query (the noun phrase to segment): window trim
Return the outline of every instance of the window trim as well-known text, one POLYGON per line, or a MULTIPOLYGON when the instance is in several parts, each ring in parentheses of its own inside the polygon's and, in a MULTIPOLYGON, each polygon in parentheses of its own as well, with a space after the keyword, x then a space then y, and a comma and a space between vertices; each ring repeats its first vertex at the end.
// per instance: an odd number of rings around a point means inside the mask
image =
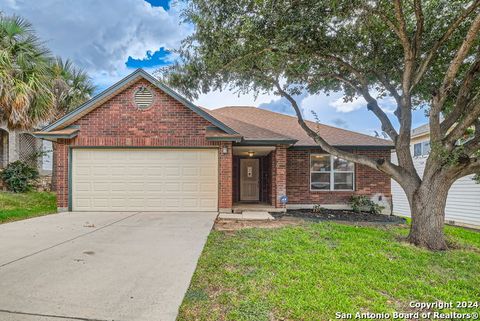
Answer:
POLYGON ((426 141, 422 141, 413 144, 413 153, 412 157, 415 158, 417 158, 428 157, 431 151, 431 147, 430 145, 430 149, 427 154, 425 151, 425 145, 430 143, 430 140, 424 140, 426 141), (415 146, 418 146, 416 145, 420 145, 420 153, 419 155, 415 155, 415 146))
POLYGON ((356 190, 356 163, 352 162, 354 166, 353 171, 335 171, 334 166, 334 159, 336 156, 326 153, 310 153, 309 156, 309 165, 308 163, 309 169, 309 188, 310 192, 346 192, 344 191, 353 192, 356 190), (311 171, 311 162, 312 156, 323 156, 328 155, 330 159, 330 172, 311 171), (321 190, 322 189, 312 189, 312 173, 330 173, 330 188, 321 190), (334 177, 335 173, 353 173, 352 185, 352 189, 335 189, 335 184, 334 177))

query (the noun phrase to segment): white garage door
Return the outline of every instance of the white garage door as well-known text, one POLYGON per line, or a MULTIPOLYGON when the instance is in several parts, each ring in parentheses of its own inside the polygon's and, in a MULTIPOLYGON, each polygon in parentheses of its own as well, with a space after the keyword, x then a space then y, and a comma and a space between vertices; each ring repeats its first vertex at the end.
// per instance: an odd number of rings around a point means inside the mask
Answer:
POLYGON ((218 159, 217 150, 211 149, 72 149, 72 209, 78 211, 216 211, 218 195, 218 159))

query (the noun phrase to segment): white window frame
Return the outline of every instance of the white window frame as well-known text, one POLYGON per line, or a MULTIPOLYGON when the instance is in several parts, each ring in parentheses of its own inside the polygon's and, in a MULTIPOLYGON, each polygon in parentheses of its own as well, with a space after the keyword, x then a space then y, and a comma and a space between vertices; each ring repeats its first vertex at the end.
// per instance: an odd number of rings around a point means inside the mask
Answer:
POLYGON ((356 173, 356 164, 354 163, 353 171, 335 171, 334 166, 334 160, 335 156, 327 153, 310 153, 309 158, 309 188, 311 192, 337 192, 348 191, 350 192, 355 191, 356 185, 355 175, 356 173), (323 189, 325 190, 317 189, 312 189, 312 173, 330 173, 330 189, 323 189), (352 189, 334 189, 335 184, 334 177, 334 173, 353 173, 352 185, 352 189), (317 156, 325 156, 325 155, 329 156, 330 160, 330 171, 312 171, 311 166, 312 157, 317 156))
POLYGON ((430 150, 427 154, 425 151, 425 145, 431 141, 427 140, 425 141, 423 141, 416 143, 413 144, 413 157, 417 158, 426 157, 430 154, 431 150, 431 146, 430 145, 430 150), (415 147, 416 145, 420 145, 420 155, 415 155, 415 147))

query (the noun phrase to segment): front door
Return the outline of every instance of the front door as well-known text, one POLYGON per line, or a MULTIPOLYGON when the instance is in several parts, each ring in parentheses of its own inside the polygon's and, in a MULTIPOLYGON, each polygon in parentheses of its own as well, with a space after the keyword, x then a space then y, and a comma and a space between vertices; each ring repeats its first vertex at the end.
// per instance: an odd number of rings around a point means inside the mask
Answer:
POLYGON ((240 201, 259 201, 259 159, 240 159, 240 201))

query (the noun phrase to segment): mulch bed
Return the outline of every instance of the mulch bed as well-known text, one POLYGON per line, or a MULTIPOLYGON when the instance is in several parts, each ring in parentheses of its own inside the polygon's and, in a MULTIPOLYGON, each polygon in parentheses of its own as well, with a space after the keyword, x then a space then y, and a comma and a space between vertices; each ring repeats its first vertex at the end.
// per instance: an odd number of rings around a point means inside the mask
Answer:
POLYGON ((284 217, 292 217, 316 220, 329 220, 336 221, 359 222, 384 223, 402 224, 406 222, 405 219, 397 216, 389 215, 377 214, 373 214, 366 212, 359 212, 359 213, 348 210, 323 209, 318 212, 314 212, 311 210, 289 210, 285 213, 271 213, 276 219, 284 217))

